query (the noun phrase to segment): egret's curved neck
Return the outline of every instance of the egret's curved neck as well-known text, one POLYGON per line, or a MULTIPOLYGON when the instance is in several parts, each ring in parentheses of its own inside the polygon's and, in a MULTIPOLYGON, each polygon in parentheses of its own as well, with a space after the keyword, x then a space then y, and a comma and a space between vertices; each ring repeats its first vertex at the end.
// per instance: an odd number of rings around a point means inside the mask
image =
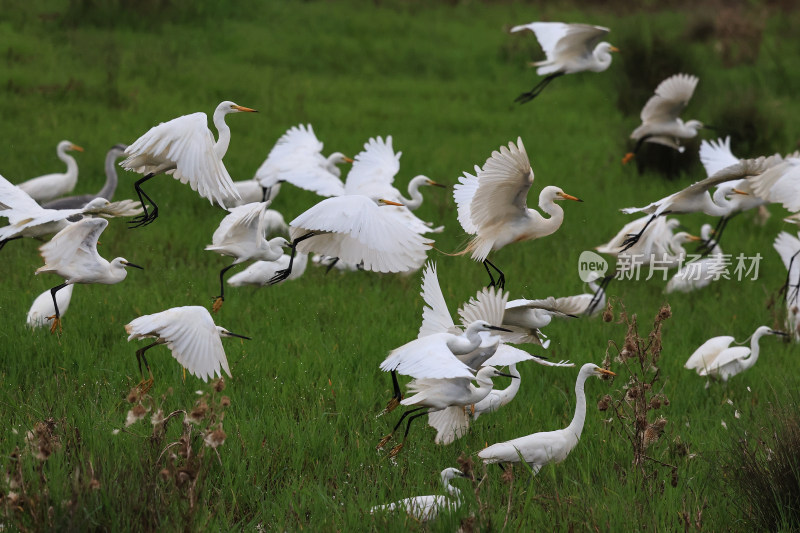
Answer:
POLYGON ((446 490, 448 494, 457 499, 459 499, 461 494, 460 490, 456 487, 450 484, 450 480, 446 480, 444 484, 446 490))
POLYGON ((761 337, 767 334, 766 332, 757 332, 752 335, 751 341, 751 351, 750 355, 746 359, 742 359, 741 363, 745 370, 753 366, 756 362, 758 358, 760 350, 759 341, 761 337))
POLYGON ((215 154, 221 159, 223 158, 227 151, 230 141, 230 129, 225 120, 226 110, 219 108, 217 108, 214 113, 213 118, 213 122, 218 132, 218 138, 214 146, 215 154))
POLYGON ((594 59, 597 64, 597 67, 599 71, 605 70, 609 67, 612 61, 611 55, 608 51, 604 50, 602 44, 598 44, 593 51, 593 55, 594 59))
POLYGON ((115 161, 121 154, 121 150, 113 149, 106 154, 105 167, 106 180, 102 189, 98 192, 97 196, 111 201, 116 189, 118 183, 118 179, 115 161))
POLYGON ((509 365, 509 375, 513 375, 515 379, 511 379, 510 385, 506 388, 498 392, 501 398, 501 403, 505 404, 511 401, 516 395, 520 388, 521 382, 520 375, 515 364, 509 365))
POLYGON ((725 197, 725 189, 717 189, 711 198, 713 204, 717 209, 719 216, 724 216, 730 213, 735 205, 734 202, 725 197))
POLYGON ((593 280, 588 282, 588 285, 591 291, 596 294, 600 287, 596 282, 596 281, 593 280))
POLYGON ((421 185, 427 181, 427 178, 421 177, 417 177, 410 181, 408 187, 408 192, 411 199, 407 199, 403 197, 399 200, 410 210, 414 210, 420 207, 423 200, 423 197, 419 189, 421 185))
POLYGON ((586 401, 584 389, 585 382, 589 375, 587 374, 579 374, 575 387, 576 403, 575 413, 571 422, 567 428, 571 433, 575 434, 576 438, 580 438, 584 425, 586 413, 586 401))
POLYGON ((564 211, 557 203, 550 198, 544 197, 544 191, 540 195, 539 206, 542 211, 550 216, 542 222, 540 231, 536 231, 542 236, 550 235, 555 232, 562 224, 564 217, 564 211))
POLYGON ((57 155, 59 159, 63 161, 67 166, 67 170, 66 174, 71 177, 77 177, 78 173, 78 166, 76 160, 70 154, 66 153, 66 148, 59 148, 57 151, 57 155))

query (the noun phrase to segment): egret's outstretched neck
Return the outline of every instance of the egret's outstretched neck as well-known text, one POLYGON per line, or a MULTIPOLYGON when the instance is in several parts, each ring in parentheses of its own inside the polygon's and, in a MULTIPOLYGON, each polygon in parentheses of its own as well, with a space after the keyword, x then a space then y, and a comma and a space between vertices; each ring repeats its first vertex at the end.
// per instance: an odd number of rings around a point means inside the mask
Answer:
POLYGON ((756 362, 758 358, 760 350, 759 342, 760 338, 768 333, 768 331, 764 331, 759 328, 752 336, 751 341, 751 351, 750 356, 745 359, 741 360, 741 364, 745 367, 745 369, 752 367, 756 362))
POLYGON ((563 222, 564 216, 564 211, 551 197, 547 197, 546 189, 540 194, 539 207, 544 213, 549 214, 549 218, 543 220, 537 231, 542 237, 553 233, 560 227, 563 222))
POLYGON ((218 138, 214 146, 215 154, 221 159, 223 158, 227 151, 230 141, 230 129, 225 120, 226 110, 219 106, 215 111, 213 117, 213 122, 218 132, 218 138))
POLYGON ((576 406, 573 418, 567 429, 570 432, 575 434, 576 438, 580 438, 584 425, 586 413, 586 401, 584 389, 585 382, 590 374, 581 372, 578 377, 575 386, 576 402, 576 406))
POLYGON ((70 154, 66 153, 66 148, 59 147, 57 151, 57 157, 61 160, 67 165, 67 169, 66 174, 72 177, 77 177, 78 173, 78 168, 77 161, 70 154))
POLYGON ((408 187, 409 199, 402 197, 400 201, 410 210, 414 210, 420 207, 423 200, 419 187, 428 181, 424 176, 418 176, 410 181, 408 187))
POLYGON ((501 392, 502 398, 510 398, 508 399, 514 398, 519 390, 521 383, 520 375, 517 369, 515 364, 509 365, 509 374, 515 377, 517 379, 511 379, 510 385, 501 392))
POLYGON ((457 499, 460 499, 461 492, 458 488, 450 484, 450 483, 449 479, 445 484, 446 491, 452 496, 457 499))
POLYGON ((118 183, 118 179, 115 162, 118 157, 120 157, 123 152, 124 151, 117 148, 112 148, 107 154, 105 162, 105 167, 106 181, 103 187, 99 192, 97 196, 111 201, 116 189, 118 183))

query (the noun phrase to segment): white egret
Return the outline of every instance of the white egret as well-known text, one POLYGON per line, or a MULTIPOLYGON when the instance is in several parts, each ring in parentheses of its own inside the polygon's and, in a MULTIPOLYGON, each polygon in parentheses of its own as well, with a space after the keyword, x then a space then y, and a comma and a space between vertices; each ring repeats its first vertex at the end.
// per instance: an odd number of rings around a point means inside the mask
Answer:
MULTIPOLYGON (((32 304, 27 315, 26 322, 29 327, 34 328, 42 327, 48 324, 49 320, 55 313, 52 296, 49 289, 39 295, 32 304)), ((63 316, 67 310, 70 303, 74 285, 68 285, 57 292, 56 299, 60 313, 63 316)))
POLYGON ((143 215, 130 221, 136 228, 153 222, 158 215, 158 207, 141 188, 142 184, 154 176, 162 173, 169 174, 182 183, 187 183, 203 197, 216 202, 224 208, 226 195, 238 200, 238 194, 222 161, 228 148, 231 136, 229 127, 225 122, 225 115, 232 113, 257 111, 224 100, 217 107, 213 115, 213 122, 218 131, 218 138, 216 143, 208 127, 206 114, 201 112, 185 115, 153 127, 131 144, 125 151, 127 158, 120 164, 123 168, 145 175, 135 183, 135 188, 144 211, 143 215), (145 199, 152 205, 151 211, 146 210, 145 199))
POLYGON ((26 237, 41 237, 55 233, 69 225, 69 220, 80 219, 82 215, 98 215, 110 217, 121 216, 130 216, 141 212, 132 200, 125 200, 112 203, 103 198, 96 198, 79 209, 45 209, 38 205, 29 195, 0 176, 0 217, 8 218, 10 224, 0 228, 0 250, 8 241, 26 237))
POLYGON ((766 335, 776 335, 787 336, 784 332, 776 331, 767 326, 758 327, 751 337, 750 347, 740 346, 729 347, 734 340, 733 336, 724 336, 711 338, 698 348, 689 358, 684 366, 688 369, 694 369, 701 376, 721 380, 725 383, 731 377, 752 367, 756 362, 759 356, 759 339, 766 335))
POLYGON ((79 283, 84 284, 94 283, 107 284, 115 284, 124 280, 127 275, 126 267, 143 268, 128 261, 122 257, 118 257, 109 262, 98 254, 97 245, 99 237, 108 224, 108 220, 100 218, 84 219, 69 225, 54 236, 51 240, 39 248, 46 265, 37 269, 35 274, 46 273, 54 273, 64 278, 65 282, 54 287, 50 291, 55 311, 51 327, 51 333, 61 328, 60 313, 56 297, 57 292, 68 285, 79 283))
POLYGON ((590 376, 615 375, 614 373, 591 363, 582 365, 575 384, 576 405, 575 412, 571 422, 567 428, 554 431, 537 433, 492 445, 478 452, 478 456, 487 464, 496 463, 516 463, 522 460, 529 464, 535 475, 545 465, 551 463, 558 463, 564 460, 577 444, 580 438, 584 425, 586 413, 586 399, 584 389, 585 382, 590 376))
POLYGON ((348 272, 354 272, 363 270, 361 264, 347 262, 335 257, 317 254, 312 257, 312 262, 317 265, 326 267, 326 273, 334 268, 341 271, 348 272))
POLYGON ((675 193, 642 207, 622 208, 622 212, 628 214, 640 212, 650 214, 650 218, 638 233, 630 236, 625 241, 621 251, 627 250, 637 242, 648 227, 657 217, 668 214, 681 214, 702 212, 710 216, 725 216, 731 211, 730 201, 726 196, 737 192, 729 187, 718 187, 712 198, 709 192, 710 189, 723 183, 758 175, 769 168, 770 163, 764 156, 756 159, 744 159, 733 165, 724 168, 710 177, 695 183, 675 193))
MULTIPOLYGON (((228 285, 235 287, 247 285, 263 286, 268 285, 270 280, 274 277, 279 270, 285 269, 289 266, 290 257, 288 254, 284 254, 275 261, 257 261, 253 263, 241 272, 233 275, 227 281, 228 285)), ((291 274, 284 281, 297 279, 302 276, 306 269, 308 260, 308 254, 302 252, 298 252, 295 257, 295 261, 291 274)))
POLYGON ((757 176, 749 177, 748 182, 753 195, 765 202, 781 204, 786 209, 793 213, 800 211, 800 154, 795 153, 785 158, 773 157, 774 164, 766 171, 757 176))
POLYGON ((792 335, 795 340, 800 341, 800 232, 796 238, 787 232, 780 232, 774 241, 773 246, 780 256, 787 270, 787 280, 783 288, 785 293, 787 312, 786 324, 788 332, 792 335))
POLYGON ((49 209, 67 209, 82 208, 89 202, 97 198, 103 198, 109 201, 112 200, 118 184, 118 180, 116 160, 123 155, 127 145, 123 144, 116 144, 107 152, 104 167, 106 178, 104 185, 96 194, 86 194, 61 198, 42 204, 42 207, 49 209))
POLYGON ((75 151, 84 152, 83 148, 74 144, 66 139, 57 144, 57 157, 67 165, 67 171, 64 173, 57 173, 40 176, 18 184, 18 186, 37 202, 45 202, 71 192, 74 188, 77 182, 79 172, 77 162, 67 151, 75 151))
POLYGON ((475 236, 460 254, 472 252, 472 258, 483 263, 493 286, 496 282, 489 269, 490 265, 500 274, 496 284, 504 288, 505 278, 502 272, 486 258, 492 250, 498 250, 511 243, 540 238, 554 233, 563 223, 564 211, 555 202, 562 199, 582 201, 575 197, 567 194, 557 187, 551 186, 544 187, 539 196, 539 208, 551 217, 546 219, 536 211, 527 207, 526 196, 533 182, 534 175, 521 138, 516 143, 510 142, 508 148, 502 147, 488 158, 482 170, 476 167, 476 176, 465 172, 454 189, 454 197, 458 207, 458 219, 464 231, 475 236))
POLYGON ((125 326, 125 330, 129 334, 128 341, 146 338, 156 338, 155 342, 137 350, 136 354, 140 372, 143 359, 152 381, 152 373, 144 355, 146 351, 157 345, 166 344, 175 359, 191 374, 205 381, 216 376, 222 377, 222 369, 231 377, 229 366, 221 340, 222 337, 235 337, 250 340, 249 337, 230 332, 224 328, 216 325, 207 309, 200 306, 185 306, 173 308, 157 313, 138 317, 125 326))
POLYGON ((269 240, 265 238, 267 233, 279 228, 268 227, 268 223, 271 219, 266 214, 268 210, 269 202, 256 202, 242 206, 231 208, 228 215, 224 217, 219 226, 212 236, 212 243, 204 249, 235 258, 233 262, 221 270, 219 275, 220 285, 220 295, 215 298, 213 309, 216 313, 220 309, 224 301, 224 274, 232 267, 243 262, 253 260, 274 261, 280 258, 283 254, 282 248, 290 245, 284 237, 276 237, 269 240))
POLYGON ((451 511, 461 506, 461 498, 459 489, 451 485, 450 481, 458 476, 468 477, 456 468, 447 468, 441 472, 441 482, 448 495, 431 495, 406 498, 389 504, 371 507, 370 513, 390 511, 402 511, 421 522, 434 520, 442 511, 451 511))
POLYGON ((547 76, 530 91, 522 94, 516 98, 515 102, 525 103, 533 99, 554 79, 563 75, 586 71, 601 72, 609 68, 612 61, 611 52, 620 52, 617 48, 607 42, 601 42, 608 34, 610 30, 604 27, 584 24, 571 24, 555 22, 535 22, 513 27, 510 32, 529 30, 533 32, 546 55, 546 60, 531 63, 531 66, 537 66, 537 74, 547 76))
POLYGON ((717 241, 711 241, 711 236, 713 229, 710 224, 703 224, 701 231, 701 237, 704 242, 714 242, 710 253, 707 257, 699 258, 684 264, 669 280, 665 289, 665 293, 680 292, 688 293, 705 287, 725 273, 726 261, 722 250, 717 241))
POLYGON ((432 243, 408 227, 396 212, 382 206, 403 204, 383 199, 375 199, 359 195, 346 195, 324 199, 290 222, 291 252, 289 267, 278 272, 271 282, 276 283, 287 278, 291 272, 296 251, 337 257, 349 263, 362 264, 363 269, 376 272, 404 272, 417 269, 424 263, 427 251, 432 243))
POLYGON ((277 194, 281 184, 285 182, 325 197, 345 195, 343 183, 340 178, 341 172, 337 165, 354 161, 340 152, 335 152, 326 157, 322 155, 323 144, 316 136, 311 125, 300 124, 289 129, 278 139, 265 160, 258 169, 253 179, 261 189, 264 200, 277 194))
POLYGON ((697 120, 690 120, 684 123, 680 116, 681 112, 686 108, 699 80, 696 76, 684 74, 676 74, 662 81, 655 90, 655 94, 648 101, 641 112, 640 116, 642 123, 631 133, 630 138, 637 142, 632 152, 627 153, 623 159, 623 164, 628 163, 637 153, 643 142, 660 144, 674 149, 682 153, 686 149, 681 144, 682 140, 695 137, 698 130, 704 127, 703 123, 697 120))

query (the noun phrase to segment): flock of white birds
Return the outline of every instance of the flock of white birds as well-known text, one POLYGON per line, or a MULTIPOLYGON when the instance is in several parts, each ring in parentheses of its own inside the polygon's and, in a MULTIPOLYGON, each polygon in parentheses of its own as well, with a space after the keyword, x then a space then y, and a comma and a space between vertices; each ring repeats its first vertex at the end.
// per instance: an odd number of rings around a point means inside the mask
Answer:
MULTIPOLYGON (((579 199, 552 185, 541 189, 537 211, 525 205, 535 175, 521 138, 495 151, 472 173, 464 172, 453 191, 460 225, 473 238, 458 255, 468 254, 486 268, 491 284, 459 308, 459 326, 453 320, 441 290, 434 262, 425 263, 434 243, 431 236, 444 229, 413 214, 422 202, 421 187, 441 185, 422 175, 409 180, 408 199, 392 184, 401 167, 390 136, 370 138, 353 160, 338 152, 326 156, 311 126, 293 126, 278 140, 252 180, 233 182, 222 161, 231 139, 227 114, 256 111, 225 100, 216 108, 212 119, 219 135, 215 141, 204 112, 183 116, 155 126, 127 146, 118 144, 107 153, 107 182, 99 194, 68 197, 78 178, 78 164, 67 152, 83 149, 66 140, 58 144, 57 155, 67 166, 66 173, 43 176, 15 185, 0 177, 0 215, 10 222, 0 229, 0 248, 14 239, 55 235, 40 248, 45 264, 35 272, 58 274, 64 281, 35 299, 27 319, 32 328, 49 324, 52 332, 61 332, 74 284, 123 282, 129 267, 141 268, 121 257, 108 261, 96 252, 99 238, 110 217, 133 216, 131 227, 147 226, 158 217, 158 206, 142 186, 158 174, 169 174, 228 212, 205 249, 234 258, 219 274, 220 291, 211 309, 216 312, 225 301, 225 273, 237 264, 252 262, 246 269, 228 278, 229 286, 276 284, 302 276, 311 253, 314 262, 332 268, 390 273, 412 272, 423 268, 421 294, 425 302, 418 337, 391 351, 379 368, 391 373, 394 394, 384 414, 401 405, 409 407, 377 447, 384 447, 405 422, 402 441, 388 452, 392 457, 401 451, 413 420, 426 415, 437 432, 434 442, 445 445, 466 434, 472 421, 511 402, 521 385, 517 365, 530 360, 548 367, 574 366, 569 361, 550 362, 511 345, 531 342, 545 349, 550 341, 542 331, 554 317, 569 319, 595 314, 604 307, 607 281, 625 275, 636 257, 644 266, 656 260, 667 268, 681 267, 667 284, 667 292, 698 290, 715 280, 723 255, 719 242, 726 223, 733 215, 770 203, 779 203, 793 214, 785 220, 800 225, 800 153, 739 160, 731 152, 729 139, 702 142, 700 155, 709 177, 643 207, 623 209, 627 213, 645 213, 596 250, 618 260, 613 275, 590 279, 591 292, 562 298, 509 300, 504 273, 487 256, 510 244, 549 236, 560 228, 565 215, 559 201, 579 199), (286 225, 282 215, 268 207, 285 183, 326 197, 286 225), (133 185, 139 201, 110 202, 117 185, 116 160, 121 157, 123 169, 143 175, 133 185), (678 230, 678 220, 667 216, 698 212, 720 219, 715 228, 706 224, 698 237, 678 230), (688 275, 684 244, 702 240, 706 253, 688 275), (494 389, 492 377, 512 377, 509 388, 494 389), (412 377, 403 396, 397 375, 412 377), (339 165, 353 164, 343 181, 339 165)), ((147 350, 164 343, 185 370, 204 380, 230 372, 221 337, 238 336, 215 324, 209 309, 187 305, 140 317, 125 325, 129 340, 156 339, 136 352, 140 370, 147 350)), ((705 377, 726 380, 756 363, 761 336, 782 333, 800 341, 798 290, 800 283, 800 239, 781 231, 774 244, 787 269, 787 333, 760 326, 752 336, 751 347, 731 347, 733 336, 711 338, 688 359, 686 367, 705 377)), ((606 71, 616 48, 602 40, 610 30, 590 25, 534 22, 511 31, 532 30, 547 58, 534 64, 545 79, 517 101, 532 101, 554 78, 579 71, 606 71)), ((563 430, 539 433, 492 445, 476 453, 486 463, 528 463, 536 473, 544 465, 564 460, 580 439, 586 413, 585 381, 591 376, 614 376, 613 372, 590 363, 581 366, 575 384, 576 406, 572 422, 563 430)), ((657 143, 683 152, 682 142, 695 136, 703 123, 679 118, 699 82, 696 76, 677 74, 661 82, 641 113, 642 124, 630 135, 637 147, 623 159, 629 161, 643 142, 657 143)), ((442 508, 459 503, 459 491, 449 482, 461 472, 449 467, 441 473, 447 495, 410 498, 372 510, 402 509, 421 520, 433 518, 442 508)))

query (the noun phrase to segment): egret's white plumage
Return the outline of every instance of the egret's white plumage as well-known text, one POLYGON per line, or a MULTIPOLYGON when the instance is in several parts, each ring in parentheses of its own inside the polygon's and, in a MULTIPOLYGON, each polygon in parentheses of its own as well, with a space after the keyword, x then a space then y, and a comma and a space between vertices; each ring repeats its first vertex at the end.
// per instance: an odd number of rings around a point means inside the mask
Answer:
MULTIPOLYGON (((706 287, 712 282, 727 274, 728 259, 726 259, 721 248, 718 243, 714 241, 710 254, 706 257, 698 258, 684 264, 670 279, 665 289, 665 293, 680 292, 691 292, 706 287)), ((711 239, 712 228, 711 224, 704 224, 701 229, 701 238, 707 242, 711 239)))
POLYGON ((513 27, 510 32, 530 30, 534 33, 546 56, 546 60, 530 63, 537 68, 537 75, 549 76, 530 91, 517 98, 519 102, 526 102, 536 97, 553 78, 562 75, 586 71, 601 72, 609 68, 612 61, 611 52, 619 52, 617 48, 603 40, 608 34, 610 30, 604 27, 585 24, 571 24, 556 22, 535 22, 513 27))
POLYGON ((102 188, 95 194, 85 194, 61 198, 42 204, 42 207, 49 209, 68 209, 81 208, 91 201, 97 198, 103 198, 109 201, 113 199, 118 183, 117 167, 116 160, 122 156, 127 146, 123 144, 116 144, 107 152, 104 167, 106 180, 102 188))
MULTIPOLYGON (((157 338, 156 342, 145 349, 159 344, 166 344, 175 359, 192 374, 205 381, 216 376, 222 377, 222 371, 232 376, 220 337, 231 337, 248 338, 230 332, 224 328, 216 325, 207 309, 199 306, 185 306, 172 308, 158 313, 138 317, 124 326, 128 335, 128 341, 145 338, 157 338)), ((137 357, 144 352, 139 350, 137 357)))
MULTIPOLYGON (((225 197, 240 198, 222 161, 230 142, 230 128, 225 122, 225 116, 230 113, 256 111, 224 100, 217 107, 213 115, 213 122, 218 132, 218 138, 215 143, 212 132, 208 129, 206 113, 200 112, 182 116, 153 127, 131 144, 125 151, 126 158, 121 164, 122 168, 146 175, 136 186, 140 197, 150 198, 138 187, 143 180, 161 173, 170 174, 182 183, 188 184, 203 197, 226 208, 225 197)), ((146 214, 142 224, 146 223, 157 217, 157 207, 153 205, 154 213, 146 214)))
POLYGON ((389 504, 376 506, 369 510, 371 514, 386 511, 403 511, 415 519, 423 522, 433 520, 443 511, 450 511, 460 506, 461 502, 459 489, 451 485, 450 481, 457 476, 465 477, 459 469, 453 468, 447 468, 441 472, 441 480, 447 495, 431 495, 406 498, 389 504))
MULTIPOLYGON (((246 269, 230 277, 227 281, 228 285, 236 287, 247 285, 263 286, 268 285, 270 281, 280 270, 288 268, 290 256, 285 253, 275 261, 257 261, 248 266, 246 269)), ((283 281, 296 279, 302 276, 306 269, 308 261, 308 254, 301 252, 297 252, 291 274, 283 281)))
POLYGON ((787 335, 784 333, 773 330, 767 326, 761 326, 752 334, 750 347, 740 346, 729 347, 735 338, 729 336, 717 337, 708 340, 695 351, 687 361, 684 368, 697 370, 698 375, 721 380, 725 382, 731 377, 752 367, 756 362, 759 356, 759 339, 766 335, 787 335))
POLYGON ((786 232, 780 232, 776 238, 773 244, 788 272, 785 290, 787 311, 786 325, 788 333, 796 340, 800 342, 800 233, 795 237, 786 232))
POLYGON ((555 431, 537 433, 490 446, 478 452, 478 456, 487 464, 505 462, 517 463, 521 460, 529 464, 535 475, 545 465, 551 463, 558 463, 564 460, 577 444, 580 438, 585 421, 586 411, 586 401, 584 389, 585 382, 590 376, 611 375, 615 374, 596 365, 588 363, 581 367, 575 384, 576 404, 575 412, 571 422, 567 428, 555 431))
POLYGON ((454 189, 454 197, 458 207, 458 219, 465 231, 475 236, 469 243, 463 253, 471 252, 471 257, 477 261, 485 262, 491 250, 498 250, 510 243, 536 239, 552 234, 562 225, 564 212, 555 202, 563 199, 580 200, 564 193, 559 187, 549 186, 542 189, 539 198, 539 207, 551 217, 546 219, 536 211, 527 207, 526 197, 535 177, 521 138, 515 143, 509 143, 508 148, 502 147, 488 158, 482 169, 476 169, 476 176, 465 172, 454 189))
MULTIPOLYGON (((26 320, 27 325, 32 328, 43 327, 49 323, 50 317, 55 316, 55 311, 50 288, 39 295, 32 304, 28 312, 26 320)), ((70 303, 74 285, 68 285, 56 293, 56 300, 60 311, 60 315, 64 315, 68 308, 70 303)))
POLYGON ((24 191, 37 202, 46 202, 69 193, 73 190, 77 182, 79 172, 77 162, 67 151, 76 151, 83 152, 83 148, 67 140, 63 140, 57 144, 57 157, 67 165, 67 171, 64 173, 55 173, 37 177, 18 184, 19 188, 24 191))

